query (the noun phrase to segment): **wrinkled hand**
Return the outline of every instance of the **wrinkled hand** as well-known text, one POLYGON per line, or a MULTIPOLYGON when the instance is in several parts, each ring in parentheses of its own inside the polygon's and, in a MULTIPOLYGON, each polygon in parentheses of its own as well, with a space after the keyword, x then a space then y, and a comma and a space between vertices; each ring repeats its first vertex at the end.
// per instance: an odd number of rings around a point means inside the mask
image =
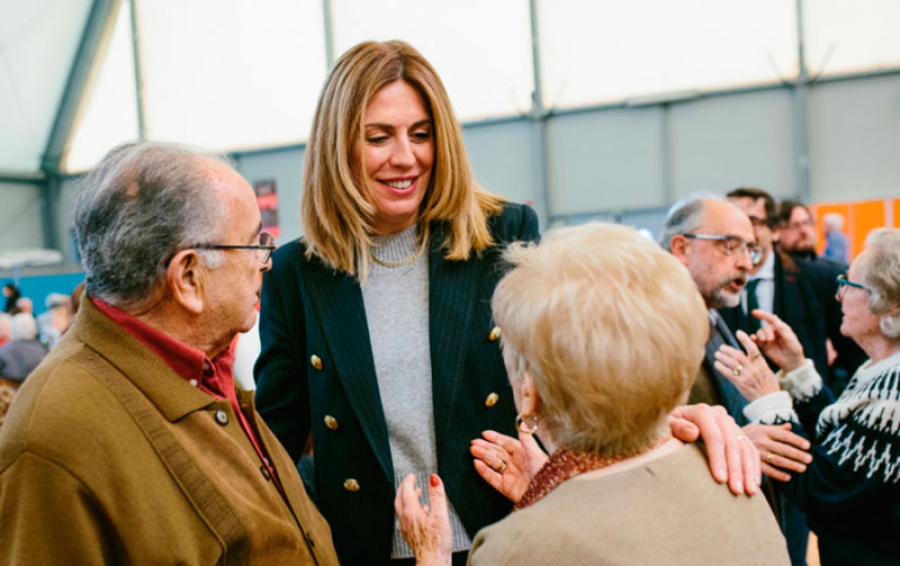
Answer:
POLYGON ((744 331, 738 330, 735 336, 746 351, 742 351, 725 344, 721 345, 715 355, 715 368, 731 382, 747 400, 754 401, 769 394, 777 392, 781 390, 776 377, 763 357, 760 349, 744 331))
POLYGON ((761 327, 751 338, 767 357, 785 372, 789 372, 803 364, 805 360, 803 349, 796 335, 788 324, 775 315, 755 308, 752 315, 768 324, 761 327))
POLYGON ((450 525, 446 495, 442 481, 435 473, 430 476, 428 496, 431 508, 420 504, 421 490, 415 484, 415 476, 409 473, 399 487, 395 499, 394 506, 402 536, 414 551, 417 566, 450 566, 452 558, 452 534, 450 525))
POLYGON ((674 436, 683 441, 691 442, 701 439, 704 444, 713 478, 720 483, 728 483, 729 489, 736 495, 744 494, 753 495, 757 492, 761 480, 759 455, 756 448, 722 406, 711 406, 702 403, 678 407, 670 413, 670 427, 674 436))
POLYGON ((525 492, 533 477, 549 457, 541 448, 532 435, 520 434, 518 440, 495 431, 487 430, 482 433, 483 438, 471 440, 470 452, 475 458, 474 463, 477 473, 491 486, 516 504, 525 492))
POLYGON ((812 460, 812 456, 808 453, 810 442, 801 436, 790 431, 790 424, 775 425, 750 424, 743 427, 744 434, 750 439, 759 451, 761 458, 762 472, 774 480, 786 482, 791 479, 790 473, 802 473, 806 471, 806 467, 812 460))

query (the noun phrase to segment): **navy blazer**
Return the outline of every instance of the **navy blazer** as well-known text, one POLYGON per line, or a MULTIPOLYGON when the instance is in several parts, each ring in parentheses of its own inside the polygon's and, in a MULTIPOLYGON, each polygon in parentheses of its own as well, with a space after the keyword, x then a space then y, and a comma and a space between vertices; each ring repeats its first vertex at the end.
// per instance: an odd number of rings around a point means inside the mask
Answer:
MULTIPOLYGON (((310 431, 314 449, 314 498, 331 527, 335 546, 343 564, 385 564, 390 558, 394 520, 394 477, 387 428, 380 399, 361 289, 357 280, 305 256, 306 247, 302 239, 283 246, 273 254, 273 268, 264 275, 260 321, 262 351, 255 367, 257 409, 294 459, 299 462, 310 431)), ((512 504, 477 475, 469 451, 470 441, 489 428, 514 436, 515 407, 493 326, 490 303, 494 288, 503 274, 502 253, 506 243, 517 240, 534 240, 539 237, 537 215, 524 205, 506 204, 501 214, 488 219, 496 245, 467 261, 447 261, 443 256, 444 224, 433 223, 429 254, 429 316, 434 413, 438 470, 452 503, 470 536, 509 513, 512 504), (496 403, 485 403, 491 393, 500 395, 496 403)))
MULTIPOLYGON (((836 277, 841 271, 828 265, 803 261, 775 251, 774 279, 775 289, 773 310, 775 314, 791 327, 797 336, 807 357, 813 361, 817 371, 836 395, 842 390, 848 379, 867 357, 852 340, 840 334, 842 319, 841 308, 835 297, 837 289, 836 277), (826 342, 830 338, 838 356, 834 366, 829 367, 826 342)), ((741 306, 719 310, 720 315, 734 333, 739 329, 748 331, 748 319, 741 306)))

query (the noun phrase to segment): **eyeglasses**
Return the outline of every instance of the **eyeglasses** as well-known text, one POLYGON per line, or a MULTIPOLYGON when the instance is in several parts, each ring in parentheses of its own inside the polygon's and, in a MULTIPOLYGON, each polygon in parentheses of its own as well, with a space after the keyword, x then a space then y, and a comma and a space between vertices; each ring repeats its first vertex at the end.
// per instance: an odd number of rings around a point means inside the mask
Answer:
POLYGON ((260 262, 264 264, 268 262, 272 253, 276 248, 274 236, 267 232, 259 232, 259 245, 238 245, 216 244, 199 244, 191 246, 187 246, 188 248, 203 249, 217 249, 228 250, 241 249, 256 250, 256 255, 260 262))
POLYGON ((763 249, 754 243, 746 242, 737 236, 731 235, 688 234, 682 234, 683 237, 691 239, 717 241, 723 243, 727 255, 741 254, 747 253, 752 263, 755 264, 761 260, 763 253, 763 249))
POLYGON ((871 290, 867 287, 861 284, 848 280, 846 274, 839 274, 836 279, 838 286, 836 296, 838 300, 842 300, 846 294, 848 286, 849 287, 860 289, 865 291, 870 294, 871 290))

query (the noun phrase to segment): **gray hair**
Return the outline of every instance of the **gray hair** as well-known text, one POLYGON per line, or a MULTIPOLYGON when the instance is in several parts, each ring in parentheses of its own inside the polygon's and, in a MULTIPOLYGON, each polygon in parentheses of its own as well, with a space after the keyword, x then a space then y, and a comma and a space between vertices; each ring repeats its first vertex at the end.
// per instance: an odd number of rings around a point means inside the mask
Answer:
POLYGON ((845 221, 843 216, 839 213, 835 212, 829 212, 824 215, 823 220, 823 224, 833 229, 838 230, 842 229, 845 221))
POLYGON ((12 316, 10 327, 11 336, 12 340, 35 340, 38 335, 38 328, 36 320, 32 315, 25 313, 20 313, 12 316))
POLYGON ((866 249, 873 252, 862 266, 864 284, 871 290, 869 302, 869 308, 873 314, 881 315, 880 328, 884 335, 893 340, 900 340, 900 228, 879 228, 869 234, 865 242, 866 249))
MULTIPOLYGON (((118 306, 139 304, 147 299, 164 278, 168 262, 179 250, 216 239, 222 232, 226 208, 210 189, 210 180, 205 167, 210 160, 228 163, 224 158, 175 145, 149 142, 121 144, 109 152, 103 159, 81 182, 75 208, 75 225, 78 244, 86 274, 86 293, 118 306)), ((213 268, 223 261, 222 252, 199 252, 208 267, 213 268)))
POLYGON ((659 241, 664 249, 671 252, 670 243, 671 239, 674 235, 692 233, 701 223, 706 200, 725 201, 721 196, 711 193, 693 193, 674 203, 668 211, 665 224, 661 232, 659 241))

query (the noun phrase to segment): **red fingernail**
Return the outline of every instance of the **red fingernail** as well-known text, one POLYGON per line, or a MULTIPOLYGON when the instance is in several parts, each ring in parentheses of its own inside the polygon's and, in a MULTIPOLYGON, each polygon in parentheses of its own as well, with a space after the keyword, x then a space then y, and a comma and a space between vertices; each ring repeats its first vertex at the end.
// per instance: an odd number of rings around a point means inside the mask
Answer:
POLYGON ((439 485, 440 481, 437 475, 435 474, 431 474, 430 479, 430 483, 432 487, 436 487, 439 485))

